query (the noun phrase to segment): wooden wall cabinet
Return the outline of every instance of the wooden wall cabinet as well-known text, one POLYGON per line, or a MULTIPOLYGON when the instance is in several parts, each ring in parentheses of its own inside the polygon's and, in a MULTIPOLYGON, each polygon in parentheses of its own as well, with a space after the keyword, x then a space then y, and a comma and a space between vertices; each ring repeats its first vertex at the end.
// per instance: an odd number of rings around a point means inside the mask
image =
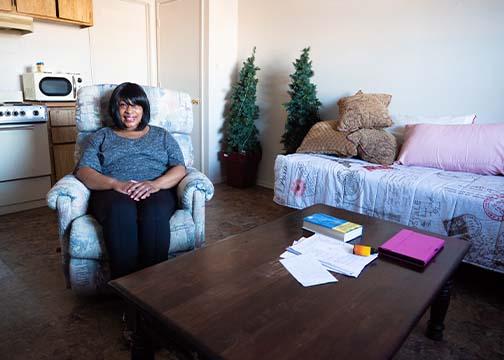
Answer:
POLYGON ((92 11, 93 7, 92 0, 58 0, 58 14, 59 18, 92 24, 93 22, 92 11))
POLYGON ((36 16, 45 16, 53 18, 57 18, 56 11, 56 5, 55 0, 16 0, 17 11, 21 13, 36 16))
POLYGON ((57 22, 71 23, 83 26, 93 26, 93 5, 92 0, 15 0, 15 8, 12 8, 11 0, 0 0, 0 10, 13 10, 20 14, 29 15, 35 18, 57 22), (6 6, 8 2, 10 6, 6 6))
POLYGON ((12 10, 12 0, 0 0, 0 10, 3 10, 8 11, 12 10))

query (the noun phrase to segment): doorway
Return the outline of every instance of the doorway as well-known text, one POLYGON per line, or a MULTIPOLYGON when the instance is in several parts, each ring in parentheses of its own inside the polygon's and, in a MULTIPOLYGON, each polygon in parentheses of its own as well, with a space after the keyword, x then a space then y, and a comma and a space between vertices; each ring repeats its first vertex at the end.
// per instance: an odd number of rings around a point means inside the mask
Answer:
POLYGON ((194 167, 203 172, 204 164, 202 126, 202 36, 202 0, 160 0, 158 4, 158 22, 157 26, 158 40, 158 86, 188 93, 192 98, 194 122, 192 136, 192 141, 194 149, 194 167))

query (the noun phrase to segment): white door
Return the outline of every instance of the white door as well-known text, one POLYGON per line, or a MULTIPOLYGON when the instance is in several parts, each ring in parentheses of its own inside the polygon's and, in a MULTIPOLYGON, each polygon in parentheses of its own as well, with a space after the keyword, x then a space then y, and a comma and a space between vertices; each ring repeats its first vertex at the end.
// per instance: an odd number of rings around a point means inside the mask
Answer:
POLYGON ((92 79, 94 84, 132 82, 142 85, 149 85, 156 86, 156 62, 157 58, 155 47, 156 38, 155 29, 155 0, 94 0, 94 26, 89 28, 91 53, 92 79))
POLYGON ((161 0, 158 4, 158 14, 159 18, 158 29, 158 49, 159 53, 158 72, 159 86, 188 93, 193 100, 194 125, 192 135, 192 141, 194 149, 194 167, 202 171, 202 164, 201 107, 200 102, 201 94, 201 0, 161 0))

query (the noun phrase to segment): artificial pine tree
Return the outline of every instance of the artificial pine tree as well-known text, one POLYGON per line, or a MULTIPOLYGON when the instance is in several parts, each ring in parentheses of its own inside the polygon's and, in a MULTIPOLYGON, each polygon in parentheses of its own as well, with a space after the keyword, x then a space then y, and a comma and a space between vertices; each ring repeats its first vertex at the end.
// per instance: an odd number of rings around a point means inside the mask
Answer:
POLYGON ((259 116, 259 108, 256 104, 256 89, 258 81, 255 73, 261 68, 254 66, 255 56, 255 48, 254 46, 252 55, 244 62, 239 74, 239 80, 232 88, 231 102, 226 131, 226 146, 227 152, 233 152, 246 153, 248 152, 259 153, 261 149, 260 143, 258 137, 258 130, 255 125, 255 121, 259 116))
POLYGON ((281 141, 287 154, 294 153, 301 144, 305 136, 309 130, 316 122, 320 121, 319 108, 321 104, 316 95, 316 86, 310 82, 310 78, 314 75, 312 68, 312 63, 309 57, 309 47, 302 50, 301 57, 293 63, 295 69, 294 73, 290 75, 291 80, 288 93, 292 99, 287 103, 283 104, 287 112, 287 120, 284 133, 281 141))

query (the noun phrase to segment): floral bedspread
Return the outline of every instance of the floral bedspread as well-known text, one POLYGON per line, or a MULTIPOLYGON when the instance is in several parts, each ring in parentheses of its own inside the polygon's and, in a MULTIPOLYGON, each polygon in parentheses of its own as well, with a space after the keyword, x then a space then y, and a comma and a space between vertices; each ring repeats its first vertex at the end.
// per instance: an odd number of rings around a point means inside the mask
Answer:
POLYGON ((320 203, 403 224, 443 235, 463 237, 471 242, 471 247, 464 259, 465 262, 495 271, 504 273, 504 176, 487 176, 469 173, 444 171, 438 169, 397 165, 383 166, 359 160, 314 154, 293 154, 289 155, 278 155, 275 162, 275 177, 274 200, 278 204, 299 209, 320 203))

